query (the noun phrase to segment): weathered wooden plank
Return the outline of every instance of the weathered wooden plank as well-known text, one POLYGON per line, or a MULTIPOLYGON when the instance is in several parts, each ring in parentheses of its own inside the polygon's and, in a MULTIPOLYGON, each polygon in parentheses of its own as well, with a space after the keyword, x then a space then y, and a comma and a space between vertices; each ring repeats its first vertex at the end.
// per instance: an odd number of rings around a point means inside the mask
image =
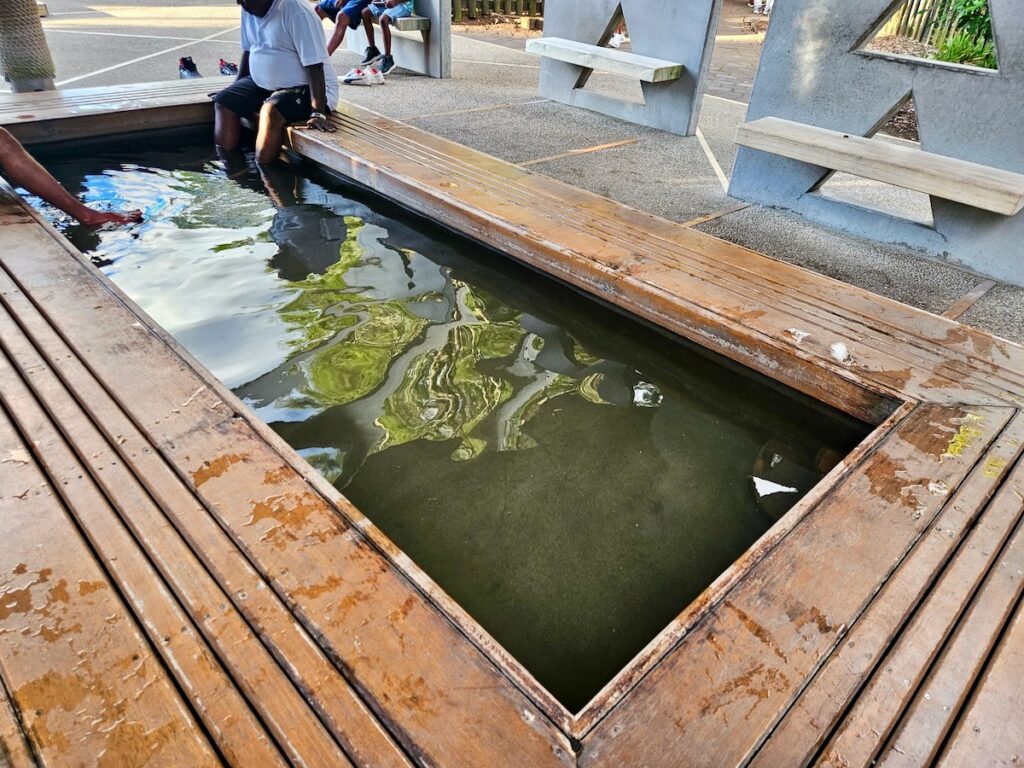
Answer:
POLYGON ((949 741, 937 764, 944 767, 971 768, 978 766, 1011 766, 1019 764, 1024 754, 1024 728, 1021 728, 1020 713, 1024 708, 1024 610, 1018 605, 1010 627, 1001 641, 974 694, 950 737, 949 741))
POLYGON ((0 260, 38 305, 80 358, 89 361, 95 375, 185 478, 262 575, 322 647, 338 661, 410 754, 435 764, 570 764, 574 759, 567 740, 528 699, 359 532, 296 473, 232 409, 244 407, 234 399, 229 406, 210 393, 202 380, 122 306, 109 306, 112 288, 96 279, 88 266, 70 258, 43 235, 24 247, 1 253, 0 260), (141 369, 162 371, 161 381, 141 387, 129 372, 141 369), (93 307, 104 305, 100 322, 93 307))
POLYGON ((859 467, 865 458, 872 453, 880 442, 913 411, 916 405, 912 403, 905 403, 859 444, 753 545, 745 552, 725 571, 692 603, 688 606, 607 686, 575 717, 575 734, 585 735, 611 708, 628 696, 629 692, 701 621, 709 610, 718 604, 761 558, 770 551, 803 521, 832 490, 834 486, 859 467))
POLYGON ((1017 415, 957 492, 952 495, 932 527, 932 534, 921 539, 797 699, 752 761, 752 765, 767 768, 779 765, 794 766, 806 765, 813 759, 837 722, 858 694, 864 681, 877 669, 895 634, 900 631, 933 584, 934 575, 942 569, 980 517, 987 501, 1005 479, 1008 470, 1024 451, 1024 417, 1017 415))
POLYGON ((178 631, 182 638, 178 652, 165 658, 227 759, 235 765, 285 765, 274 739, 293 763, 344 765, 347 759, 273 659, 234 610, 230 600, 172 528, 123 463, 56 378, 49 366, 25 343, 20 344, 8 313, 0 308, 3 347, 31 384, 37 405, 5 361, 0 361, 0 398, 20 401, 15 418, 41 447, 42 460, 52 477, 67 477, 82 469, 89 476, 63 482, 60 492, 84 533, 104 559, 156 648, 166 647, 169 634, 178 631), (263 726, 251 710, 250 701, 275 738, 268 738, 263 726), (165 588, 161 574, 182 604, 165 588), (55 425, 59 425, 67 446, 61 440, 55 425))
MULTIPOLYGON (((1024 539, 1014 534, 1020 520, 1022 506, 1010 490, 1021 487, 1024 469, 1017 469, 1009 479, 994 469, 1006 459, 993 455, 976 468, 974 475, 997 474, 1006 481, 995 500, 986 507, 984 499, 955 499, 952 504, 984 511, 951 562, 940 573, 938 580, 863 689, 823 750, 818 764, 834 766, 872 762, 903 712, 917 694, 924 695, 931 685, 922 681, 950 635, 956 630, 961 662, 978 652, 981 656, 973 667, 969 662, 947 670, 960 684, 960 692, 968 691, 973 669, 980 665, 1015 602, 1019 580, 1012 577, 1024 563, 1024 539), (997 588, 1006 584, 999 574, 1009 574, 1013 595, 1009 599, 997 588), (973 597, 995 563, 997 578, 987 581, 978 598, 973 597), (976 598, 967 629, 957 625, 976 598)), ((1012 438, 1019 448, 1022 432, 1018 428, 1012 438)), ((906 759, 893 752, 897 765, 906 759)), ((939 741, 933 740, 930 748, 938 749, 939 741)), ((928 762, 913 760, 908 763, 917 765, 928 762)))
MULTIPOLYGON (((839 366, 820 365, 820 359, 793 347, 792 341, 783 341, 759 331, 756 320, 731 318, 705 306, 702 297, 658 294, 639 281, 625 278, 622 269, 638 255, 612 246, 563 223, 540 229, 543 217, 496 196, 486 201, 486 206, 470 205, 461 199, 436 195, 436 190, 453 184, 444 173, 428 173, 411 160, 392 164, 387 149, 376 148, 369 139, 361 139, 354 156, 370 158, 364 165, 357 159, 345 174, 436 220, 440 220, 531 265, 624 308, 864 420, 877 423, 889 413, 891 393, 875 383, 872 391, 839 366), (574 243, 571 249, 561 243, 574 243)), ((330 167, 338 162, 333 143, 313 134, 303 134, 292 141, 303 154, 330 167)))
MULTIPOLYGON (((1024 584, 1024 529, 1020 522, 1024 509, 1024 463, 1020 463, 1002 487, 980 525, 995 526, 993 518, 1014 519, 1017 525, 1012 537, 1002 550, 979 543, 980 557, 990 557, 990 568, 978 594, 928 676, 921 684, 894 734, 878 759, 878 764, 894 767, 933 764, 946 737, 1004 629, 1018 608, 1024 584)), ((942 576, 944 581, 957 577, 951 570, 942 576)))
MULTIPOLYGON (((192 602, 201 605, 226 605, 230 602, 248 620, 297 687, 329 726, 330 730, 358 765, 408 766, 405 756, 330 662, 295 621, 285 606, 242 556, 232 542, 127 417, 4 272, 0 271, 0 294, 9 311, 15 312, 23 328, 81 405, 88 408, 107 441, 103 445, 83 446, 85 456, 116 453, 124 466, 130 466, 153 500, 160 506, 162 515, 154 515, 148 499, 135 500, 128 522, 151 551, 162 547, 173 553, 179 547, 165 528, 168 519, 203 561, 202 565, 180 552, 168 563, 163 575, 187 599, 193 592, 192 602), (202 566, 206 565, 224 591, 212 584, 202 566), (147 529, 144 510, 153 518, 147 529)), ((217 630, 212 642, 243 685, 249 680, 243 675, 247 667, 256 683, 247 687, 251 701, 279 708, 295 694, 278 695, 268 687, 281 671, 263 669, 270 660, 255 638, 246 636, 246 629, 234 625, 231 638, 222 625, 238 623, 232 612, 216 616, 217 630)), ((12 344, 23 368, 44 369, 47 363, 33 357, 33 349, 12 344)), ((111 476, 110 466, 105 469, 103 481, 111 476)))
MULTIPOLYGON (((764 257, 547 179, 509 176, 519 169, 493 167, 470 150, 446 142, 454 157, 449 157, 420 131, 347 108, 339 117, 337 135, 293 132, 293 143, 304 154, 536 266, 644 315, 644 286, 632 282, 663 275, 677 278, 666 293, 684 310, 691 303, 706 314, 697 327, 679 323, 678 331, 693 338, 706 328, 727 329, 738 304, 746 311, 739 330, 749 335, 741 344, 716 343, 710 338, 696 340, 733 357, 746 350, 744 363, 775 376, 793 373, 774 356, 798 357, 813 352, 819 379, 816 396, 849 410, 856 397, 832 397, 831 388, 838 377, 883 391, 897 384, 907 395, 948 402, 1024 402, 1024 382, 1019 365, 1006 370, 992 360, 1009 356, 1018 364, 1024 357, 1016 347, 906 307, 901 309, 936 338, 920 338, 917 327, 905 330, 885 322, 892 303, 860 291, 863 308, 838 306, 835 282, 764 257), (711 287, 729 300, 720 307, 705 305, 711 287), (849 354, 839 356, 832 345, 842 342, 849 354), (770 361, 755 359, 766 346, 770 361), (552 189, 565 194, 556 200, 552 189), (336 156, 341 146, 345 160, 336 156)), ((810 384, 787 379, 787 383, 805 391, 810 384)), ((844 285, 841 296, 859 292, 844 285)))
POLYGON ((774 117, 764 117, 739 127, 736 140, 740 145, 913 190, 1012 217, 1024 207, 1024 175, 892 143, 884 142, 774 117))
POLYGON ((136 762, 189 768, 220 765, 219 759, 117 595, 117 591, 65 515, 55 493, 35 463, 30 447, 21 441, 5 413, 0 410, 0 470, 4 480, 0 494, 0 518, 3 522, 3 545, 0 549, 0 674, 24 720, 24 726, 35 751, 45 763, 55 765, 92 765, 99 755, 131 755, 136 762))
POLYGON ((0 768, 36 768, 36 763, 27 742, 18 717, 14 709, 1 676, 0 678, 0 768))
POLYGON ((677 80, 681 77, 684 68, 682 64, 652 57, 645 56, 612 48, 607 48, 558 37, 545 37, 527 40, 526 51, 539 56, 569 63, 588 69, 606 72, 637 80, 654 83, 677 80))
MULTIPOLYGON (((427 196, 450 205, 452 199, 479 206, 481 191, 489 195, 488 210, 523 226, 517 236, 545 235, 543 223, 554 219, 575 229, 575 239, 549 238, 569 251, 568 244, 579 244, 575 251, 619 269, 632 263, 647 264, 652 260, 675 269, 685 266, 705 281, 743 291, 751 303, 792 308, 798 321, 825 322, 827 334, 860 340, 867 346, 879 345, 879 349, 925 357, 911 366, 905 392, 930 400, 929 391, 940 389, 944 371, 955 382, 971 376, 969 383, 982 385, 1005 378, 1012 392, 1024 392, 1024 348, 906 306, 835 281, 725 242, 540 175, 525 173, 502 161, 350 105, 341 106, 337 115, 338 133, 327 137, 311 132, 293 131, 294 139, 304 151, 307 144, 352 148, 341 171, 373 186, 379 181, 395 185, 387 169, 401 169, 402 175, 425 182, 410 204, 418 210, 427 196), (598 253, 591 252, 594 238, 601 244, 598 253), (364 163, 370 179, 359 178, 364 163), (578 240, 589 232, 591 240, 578 240)), ((490 216, 491 227, 470 234, 487 236, 494 230, 495 216, 490 216)), ((781 338, 793 345, 793 337, 785 327, 781 338)), ((908 364, 897 364, 893 371, 904 371, 908 364)), ((330 156, 315 158, 330 166, 330 156)))
POLYGON ((789 708, 803 686, 863 612, 883 584, 934 522, 948 497, 928 489, 948 488, 953 494, 1014 413, 1011 409, 953 409, 921 405, 878 448, 738 583, 709 616, 600 723, 585 740, 580 765, 652 764, 733 765, 748 759, 770 729, 789 708))
POLYGON ((58 90, 26 94, 0 94, 0 123, 25 144, 85 138, 123 132, 128 125, 132 131, 175 127, 211 122, 213 109, 208 94, 231 82, 229 77, 213 77, 196 80, 180 80, 155 83, 58 90))

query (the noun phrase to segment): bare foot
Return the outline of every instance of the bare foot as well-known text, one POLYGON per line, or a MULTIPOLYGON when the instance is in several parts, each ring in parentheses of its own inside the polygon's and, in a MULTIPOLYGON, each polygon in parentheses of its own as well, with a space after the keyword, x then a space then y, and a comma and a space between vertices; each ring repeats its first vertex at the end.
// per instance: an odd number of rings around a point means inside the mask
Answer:
POLYGON ((142 212, 139 210, 135 210, 128 213, 106 212, 90 210, 89 214, 78 218, 81 223, 88 226, 99 226, 105 224, 112 223, 118 225, 123 225, 131 223, 137 223, 143 220, 142 212))

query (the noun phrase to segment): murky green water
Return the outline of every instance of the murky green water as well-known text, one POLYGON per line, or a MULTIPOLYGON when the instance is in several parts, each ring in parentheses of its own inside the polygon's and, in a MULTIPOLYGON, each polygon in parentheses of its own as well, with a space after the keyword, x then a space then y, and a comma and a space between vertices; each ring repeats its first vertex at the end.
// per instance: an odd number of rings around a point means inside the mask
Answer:
POLYGON ((319 172, 279 168, 266 180, 253 171, 229 179, 207 143, 177 138, 109 148, 79 147, 41 156, 58 177, 90 202, 145 209, 147 223, 130 230, 90 232, 62 221, 62 227, 115 281, 333 482, 571 710, 580 708, 865 434, 867 428, 635 322, 478 245, 460 239, 319 172))

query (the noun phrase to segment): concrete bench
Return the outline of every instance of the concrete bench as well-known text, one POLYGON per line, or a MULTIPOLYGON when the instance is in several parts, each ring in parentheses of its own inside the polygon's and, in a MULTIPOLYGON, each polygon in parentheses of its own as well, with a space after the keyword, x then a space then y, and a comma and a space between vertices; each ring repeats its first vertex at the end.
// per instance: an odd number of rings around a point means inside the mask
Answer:
POLYGON ((526 50, 531 53, 589 69, 611 73, 646 82, 655 83, 677 80, 681 77, 684 68, 683 64, 557 37, 546 37, 527 41, 526 50))
POLYGON ((740 145, 927 194, 1007 216, 1013 216, 1024 208, 1024 175, 900 145, 886 143, 774 117, 765 117, 739 127, 736 141, 740 145))
POLYGON ((392 28, 402 32, 428 32, 431 27, 430 19, 422 16, 412 15, 392 21, 392 28))
MULTIPOLYGON (((421 14, 405 17, 392 22, 393 55, 400 68, 439 78, 451 77, 451 0, 416 0, 415 9, 421 14)), ((358 30, 351 31, 346 37, 348 48, 361 55, 368 41, 361 25, 358 30)), ((376 36, 377 46, 383 50, 380 32, 376 36)))

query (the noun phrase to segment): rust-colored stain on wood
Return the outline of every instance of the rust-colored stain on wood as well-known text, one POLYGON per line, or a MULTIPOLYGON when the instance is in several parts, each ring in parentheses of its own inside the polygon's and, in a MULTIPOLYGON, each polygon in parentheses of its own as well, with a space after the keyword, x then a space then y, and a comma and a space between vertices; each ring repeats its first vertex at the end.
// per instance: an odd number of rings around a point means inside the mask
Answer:
MULTIPOLYGON (((589 194, 349 105, 341 105, 332 135, 294 131, 296 150, 515 257, 880 427, 673 623, 582 712, 568 713, 390 542, 168 338, 81 257, 46 230, 10 192, 0 192, 0 504, 0 765, 44 764, 474 766, 902 765, 1011 763, 1024 752, 1024 732, 1014 716, 1024 705, 1019 673, 1024 666, 1024 348, 589 194)), ((34 140, 109 131, 122 102, 149 127, 209 118, 206 85, 188 83, 0 99, 0 119, 34 140), (21 121, 29 101, 37 118, 21 121)))

